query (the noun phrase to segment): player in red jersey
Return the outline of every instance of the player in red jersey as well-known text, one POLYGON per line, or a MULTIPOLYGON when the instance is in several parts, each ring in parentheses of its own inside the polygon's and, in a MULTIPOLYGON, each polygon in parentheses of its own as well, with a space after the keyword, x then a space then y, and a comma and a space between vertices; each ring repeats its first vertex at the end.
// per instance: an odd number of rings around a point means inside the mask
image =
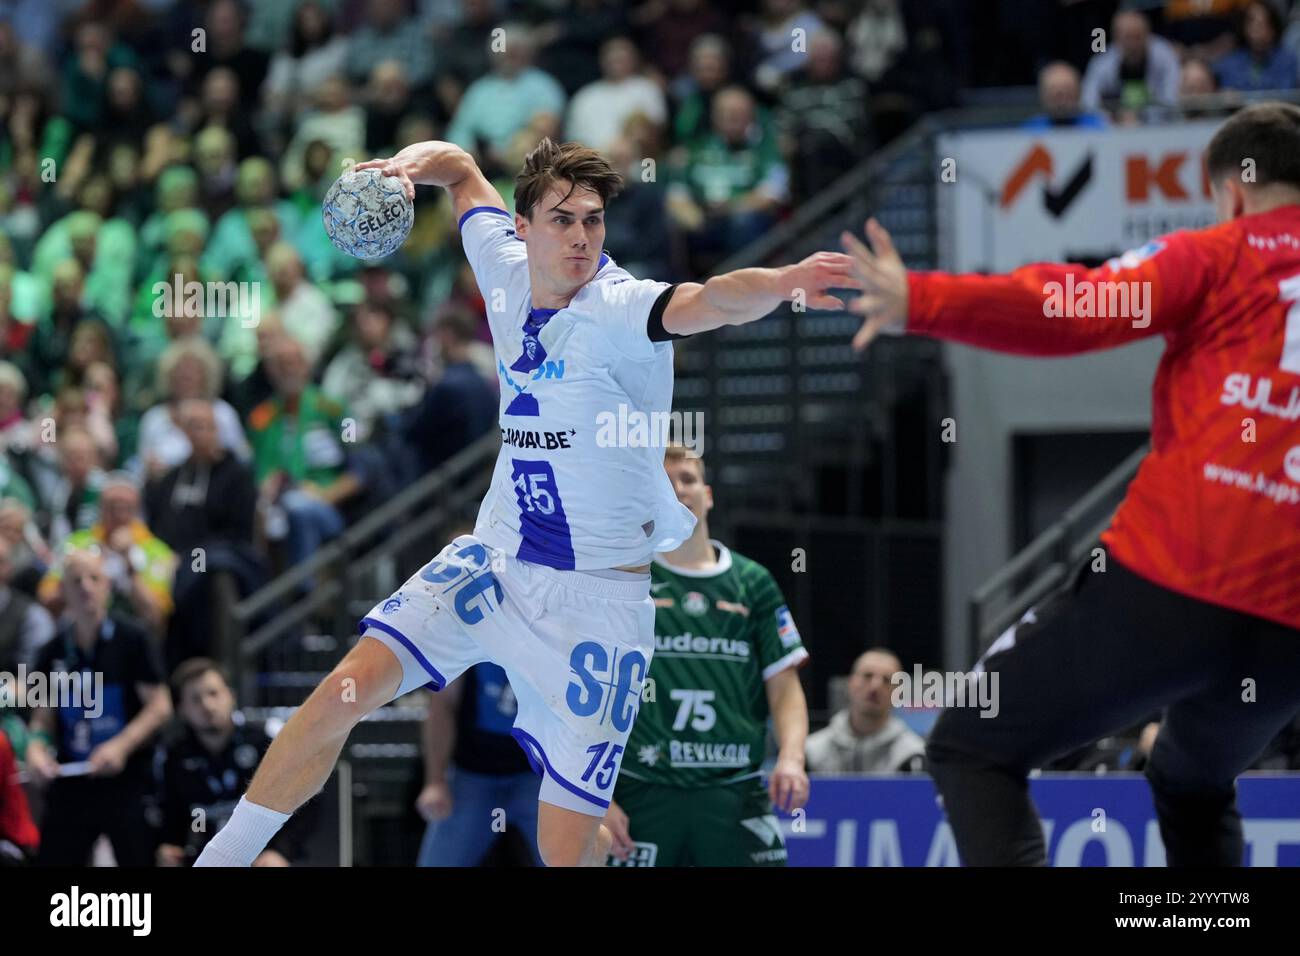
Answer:
POLYGON ((1027 771, 1164 708, 1148 771, 1169 865, 1241 865, 1244 848, 1234 782, 1300 708, 1300 107, 1267 102, 1240 110, 1217 131, 1205 154, 1220 225, 1169 235, 1096 268, 1042 263, 995 276, 908 272, 877 222, 866 226, 874 251, 845 233, 866 290, 851 308, 867 317, 853 344, 860 349, 881 331, 907 331, 1024 355, 1067 355, 1162 335, 1168 343, 1155 380, 1151 449, 1102 539, 1108 554, 1101 570, 1084 568, 1070 586, 989 647, 981 664, 999 675, 1000 710, 986 721, 972 708, 948 708, 931 733, 927 757, 966 865, 1044 864, 1043 834, 1027 788, 1027 771))

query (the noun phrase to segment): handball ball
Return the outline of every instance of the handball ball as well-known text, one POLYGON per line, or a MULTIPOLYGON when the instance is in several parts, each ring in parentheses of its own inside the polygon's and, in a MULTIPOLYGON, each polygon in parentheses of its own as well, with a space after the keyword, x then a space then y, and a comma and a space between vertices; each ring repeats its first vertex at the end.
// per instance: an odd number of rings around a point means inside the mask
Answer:
POLYGON ((390 176, 384 176, 376 169, 346 172, 333 183, 323 200, 322 213, 326 232, 334 246, 344 253, 363 260, 379 259, 388 256, 401 246, 412 228, 414 216, 413 203, 407 198, 401 180, 390 176))

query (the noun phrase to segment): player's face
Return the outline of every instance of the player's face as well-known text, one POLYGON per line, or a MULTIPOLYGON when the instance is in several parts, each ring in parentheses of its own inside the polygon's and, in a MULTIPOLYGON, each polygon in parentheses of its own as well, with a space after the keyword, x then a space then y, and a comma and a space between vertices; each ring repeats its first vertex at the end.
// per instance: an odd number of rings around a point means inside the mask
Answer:
POLYGON ((533 209, 531 219, 516 215, 516 231, 528 246, 528 260, 536 275, 554 292, 572 292, 594 277, 605 237, 604 204, 599 195, 590 189, 580 186, 570 191, 570 183, 561 182, 549 190, 533 209))
POLYGON ((233 696, 222 677, 216 671, 209 671, 201 676, 188 682, 184 691, 180 708, 181 716, 188 725, 199 733, 224 730, 230 726, 234 703, 233 696))
POLYGON ((699 462, 689 458, 669 460, 664 464, 679 501, 689 509, 698 521, 702 521, 713 506, 712 488, 704 482, 699 462))

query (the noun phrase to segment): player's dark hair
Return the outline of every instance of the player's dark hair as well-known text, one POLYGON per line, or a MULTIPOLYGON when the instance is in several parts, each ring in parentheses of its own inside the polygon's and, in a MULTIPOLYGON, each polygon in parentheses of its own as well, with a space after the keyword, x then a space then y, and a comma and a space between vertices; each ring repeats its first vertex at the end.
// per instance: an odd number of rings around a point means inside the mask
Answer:
POLYGON ((210 672, 216 672, 229 687, 230 682, 227 674, 222 666, 212 659, 204 657, 194 657, 186 660, 176 667, 171 676, 170 681, 173 699, 179 703, 187 686, 194 681, 204 676, 210 672))
POLYGON ((534 208, 550 188, 558 182, 569 182, 570 188, 566 198, 579 186, 593 190, 605 204, 622 190, 623 179, 604 156, 594 149, 575 142, 557 144, 547 136, 528 154, 516 179, 515 201, 516 211, 531 220, 534 208))
POLYGON ((1267 102, 1244 107, 1224 122, 1212 138, 1205 155, 1206 168, 1212 181, 1216 183, 1226 176, 1242 177, 1244 182, 1265 185, 1280 183, 1300 189, 1300 106, 1278 102, 1267 102), (1248 170, 1252 173, 1250 179, 1244 175, 1248 170))

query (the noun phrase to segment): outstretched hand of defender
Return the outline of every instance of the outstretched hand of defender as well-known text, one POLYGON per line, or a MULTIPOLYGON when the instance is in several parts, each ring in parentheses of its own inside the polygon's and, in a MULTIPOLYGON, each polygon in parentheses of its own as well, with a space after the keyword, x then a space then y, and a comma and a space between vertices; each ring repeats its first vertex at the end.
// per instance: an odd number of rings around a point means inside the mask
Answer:
POLYGON ((408 200, 413 201, 415 196, 415 185, 408 172, 404 162, 395 156, 388 159, 372 159, 356 164, 351 171, 359 171, 367 169, 378 169, 383 176, 389 176, 399 179, 402 183, 408 200))
POLYGON ((854 262, 853 272, 861 282, 863 293, 848 306, 849 310, 863 316, 864 322, 852 341, 853 350, 860 352, 883 330, 901 330, 906 327, 908 308, 908 289, 907 270, 894 247, 889 233, 874 217, 866 221, 865 232, 871 248, 846 230, 841 236, 842 245, 854 262))

